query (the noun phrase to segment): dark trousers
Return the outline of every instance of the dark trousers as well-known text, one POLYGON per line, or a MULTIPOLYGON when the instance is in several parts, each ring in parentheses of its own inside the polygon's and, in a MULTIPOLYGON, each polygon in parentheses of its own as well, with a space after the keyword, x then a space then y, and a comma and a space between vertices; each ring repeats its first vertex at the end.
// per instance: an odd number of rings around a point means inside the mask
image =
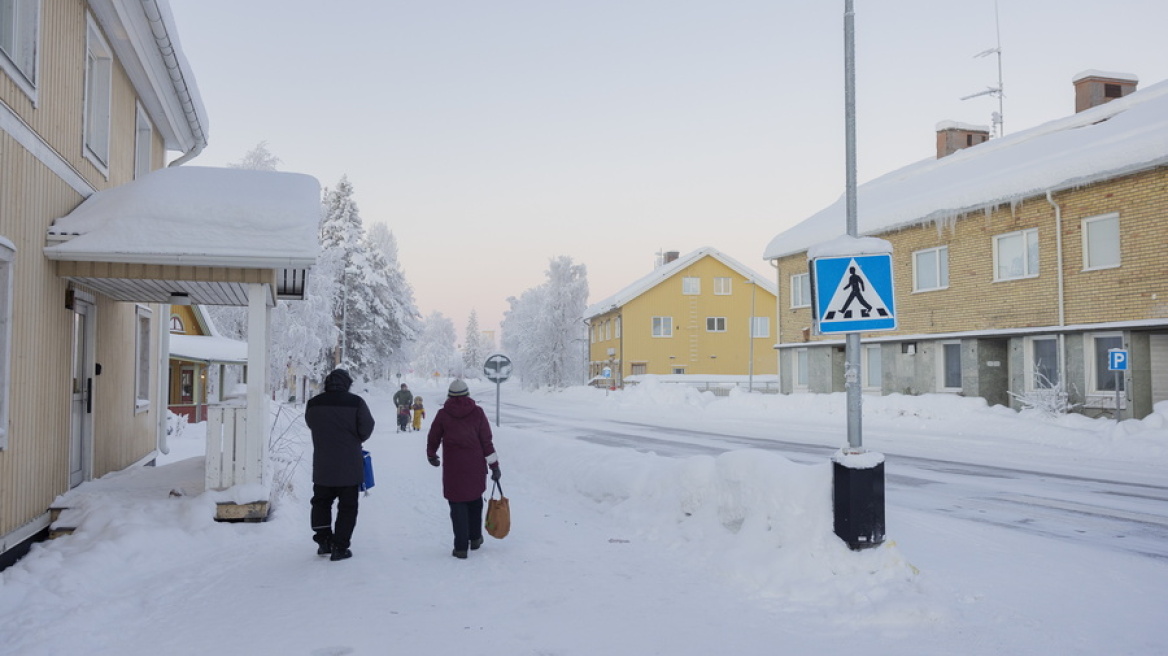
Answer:
POLYGON ((449 502, 451 519, 454 536, 454 549, 458 551, 468 551, 470 540, 478 540, 482 538, 482 532, 483 528, 482 519, 483 502, 482 497, 472 501, 464 502, 449 502))
POLYGON ((358 513, 359 485, 333 487, 332 486, 314 485, 310 517, 315 541, 324 546, 328 540, 333 546, 344 549, 349 548, 358 513), (337 504, 337 513, 335 527, 332 518, 332 507, 335 500, 337 504))

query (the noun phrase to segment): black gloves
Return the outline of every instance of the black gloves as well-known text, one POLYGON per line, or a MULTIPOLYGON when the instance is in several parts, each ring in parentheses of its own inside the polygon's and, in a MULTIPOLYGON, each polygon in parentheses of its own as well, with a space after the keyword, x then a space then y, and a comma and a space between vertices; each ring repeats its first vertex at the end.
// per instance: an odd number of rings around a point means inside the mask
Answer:
POLYGON ((440 466, 440 459, 436 456, 431 456, 427 458, 429 462, 432 466, 436 467, 440 466))
POLYGON ((497 482, 501 479, 501 469, 497 465, 491 468, 491 480, 497 482))

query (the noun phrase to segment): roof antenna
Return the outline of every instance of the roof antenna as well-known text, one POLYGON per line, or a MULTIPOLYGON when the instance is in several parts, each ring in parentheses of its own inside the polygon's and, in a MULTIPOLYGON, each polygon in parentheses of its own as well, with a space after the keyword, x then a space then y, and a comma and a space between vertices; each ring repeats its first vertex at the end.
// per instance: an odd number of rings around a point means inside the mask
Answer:
POLYGON ((1000 24, 998 6, 998 0, 994 1, 995 12, 995 28, 997 45, 993 48, 988 49, 976 54, 973 58, 980 58, 996 54, 998 74, 998 83, 996 87, 989 87, 983 91, 963 97, 960 100, 966 100, 987 95, 995 96, 998 100, 999 110, 992 113, 992 121, 994 134, 998 137, 1004 136, 1004 89, 1002 77, 1002 54, 1000 32, 1000 24))

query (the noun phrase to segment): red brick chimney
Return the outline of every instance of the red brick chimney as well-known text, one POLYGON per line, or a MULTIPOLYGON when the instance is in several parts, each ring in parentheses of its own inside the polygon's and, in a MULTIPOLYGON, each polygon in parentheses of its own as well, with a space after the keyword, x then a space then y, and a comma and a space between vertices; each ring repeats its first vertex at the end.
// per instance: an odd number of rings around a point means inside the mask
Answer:
POLYGON ((1125 96, 1135 91, 1138 84, 1138 77, 1132 74, 1109 72, 1094 70, 1086 70, 1074 76, 1073 82, 1075 89, 1075 109, 1076 113, 1098 106, 1117 98, 1125 96))
POLYGON ((952 121, 942 121, 936 125, 937 158, 939 159, 952 154, 962 149, 982 143, 989 140, 989 130, 988 126, 964 124, 952 121))

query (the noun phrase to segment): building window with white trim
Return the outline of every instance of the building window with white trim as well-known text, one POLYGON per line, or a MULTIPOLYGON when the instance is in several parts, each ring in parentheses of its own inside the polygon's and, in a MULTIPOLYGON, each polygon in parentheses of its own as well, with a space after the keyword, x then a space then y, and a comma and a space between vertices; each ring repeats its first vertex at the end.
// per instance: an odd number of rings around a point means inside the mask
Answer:
POLYGON ((142 177, 153 170, 153 162, 152 158, 153 150, 153 125, 142 106, 138 104, 136 115, 135 146, 134 175, 135 179, 142 177))
POLYGON ((730 295, 732 292, 732 279, 728 277, 714 277, 714 295, 730 295))
POLYGON ((994 237, 993 245, 994 267, 994 281, 1000 281, 1034 277, 1038 276, 1039 260, 1038 229, 1027 229, 994 237))
POLYGON ((726 332, 726 317, 707 317, 706 324, 707 322, 707 332, 726 332))
POLYGON ((652 337, 672 337, 672 317, 652 317, 652 337))
POLYGON ((1110 370, 1109 351, 1113 349, 1124 349, 1122 333, 1096 333, 1089 336, 1089 358, 1090 394, 1100 394, 1115 395, 1117 385, 1120 392, 1125 391, 1125 381, 1124 372, 1117 372, 1110 370))
POLYGON ((700 295, 700 278, 696 277, 682 277, 682 295, 700 295))
POLYGON ((809 388, 809 350, 805 348, 794 349, 793 356, 793 363, 794 367, 793 376, 793 389, 796 391, 807 391, 809 388))
POLYGON ((40 0, 0 0, 0 70, 4 70, 22 91, 35 101, 38 73, 40 0))
POLYGON ((84 148, 86 157, 92 161, 103 173, 108 171, 110 147, 113 60, 111 50, 91 17, 88 22, 86 64, 85 95, 84 148))
POLYGON ((619 315, 615 320, 615 338, 620 339, 621 335, 621 318, 619 315))
POLYGON ((1108 215, 1088 218, 1082 221, 1083 262, 1083 270, 1091 270, 1113 268, 1121 265, 1119 217, 1117 213, 1108 215))
POLYGON ((914 292, 929 291, 947 288, 949 284, 948 267, 948 246, 935 248, 913 252, 913 284, 914 292))
POLYGON ((1055 389, 1061 384, 1061 377, 1058 353, 1058 338, 1054 336, 1042 336, 1027 338, 1029 348, 1026 349, 1026 370, 1025 374, 1029 389, 1055 389))
POLYGON ((957 341, 939 343, 940 353, 938 360, 939 386, 941 391, 954 392, 961 392, 962 385, 961 343, 957 341))
POLYGON ((8 443, 9 409, 10 405, 11 337, 13 320, 12 313, 12 279, 15 250, 13 244, 4 237, 0 237, 0 450, 7 449, 8 443))
POLYGON ((757 316, 752 318, 751 333, 752 338, 770 338, 769 317, 765 316, 757 316))
POLYGON ((138 412, 148 410, 150 402, 150 373, 151 369, 150 348, 151 324, 151 310, 143 306, 136 306, 136 336, 135 397, 135 407, 138 412))
POLYGON ((810 273, 793 274, 790 279, 791 287, 791 308, 807 307, 811 307, 811 296, 810 273))
POLYGON ((862 345, 862 366, 863 388, 872 391, 878 391, 882 390, 882 347, 878 344, 862 345))
POLYGON ((685 375, 686 371, 686 366, 676 366, 671 369, 672 374, 677 375, 685 375))

